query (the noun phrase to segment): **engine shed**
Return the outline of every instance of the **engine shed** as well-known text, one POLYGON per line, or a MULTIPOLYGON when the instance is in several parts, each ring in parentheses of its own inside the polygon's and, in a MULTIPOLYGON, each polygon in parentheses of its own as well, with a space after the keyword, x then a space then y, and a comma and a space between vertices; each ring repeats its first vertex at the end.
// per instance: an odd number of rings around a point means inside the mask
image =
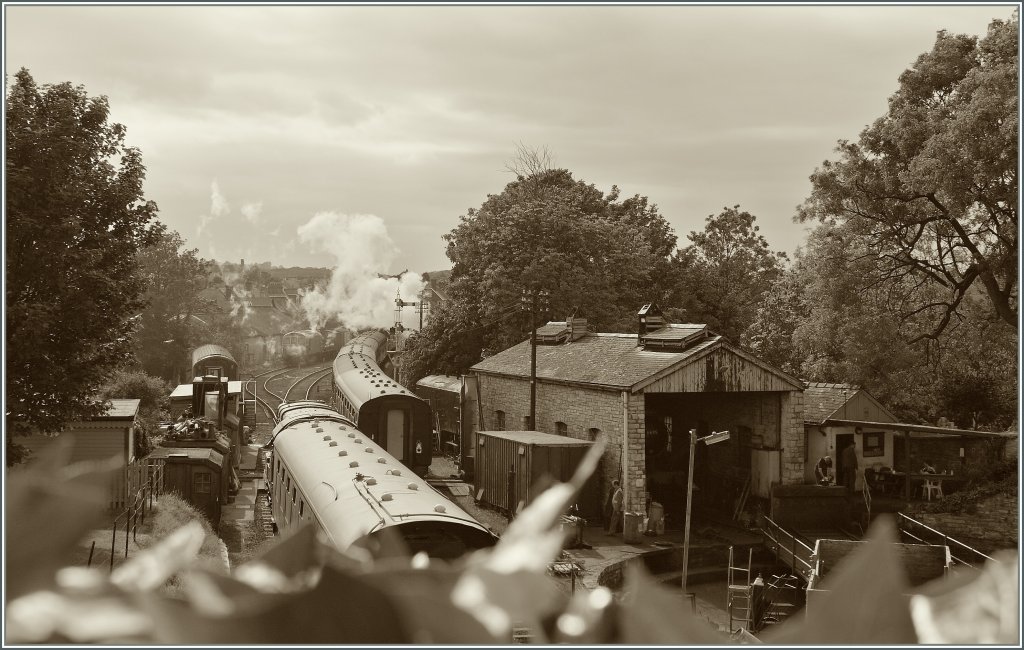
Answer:
POLYGON ((608 494, 613 479, 622 479, 626 512, 643 512, 653 500, 663 504, 668 525, 680 527, 685 506, 689 449, 689 430, 694 429, 699 437, 727 429, 732 435, 727 443, 696 447, 694 462, 695 504, 700 507, 719 507, 730 512, 743 492, 767 499, 772 483, 799 484, 804 480, 805 436, 803 426, 803 382, 744 351, 703 324, 668 324, 656 305, 646 305, 637 315, 637 334, 589 333, 578 319, 550 323, 537 330, 536 371, 536 427, 529 422, 531 345, 528 340, 486 359, 471 368, 479 379, 482 429, 494 431, 528 429, 590 441, 603 434, 609 439, 600 470, 601 494, 608 494))

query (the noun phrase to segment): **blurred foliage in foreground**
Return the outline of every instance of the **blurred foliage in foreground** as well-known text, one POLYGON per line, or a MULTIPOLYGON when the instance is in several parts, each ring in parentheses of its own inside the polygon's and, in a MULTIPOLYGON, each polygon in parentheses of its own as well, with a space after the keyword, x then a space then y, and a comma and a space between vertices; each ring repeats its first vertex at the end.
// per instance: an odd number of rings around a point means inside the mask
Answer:
MULTIPOLYGON (((558 556, 563 542, 558 520, 599 458, 602 445, 596 445, 571 482, 550 488, 512 523, 496 547, 451 564, 400 555, 375 562, 343 554, 321 542, 312 528, 303 529, 225 577, 195 561, 205 535, 198 522, 181 527, 155 546, 132 557, 113 571, 61 566, 84 533, 100 523, 109 469, 95 465, 66 466, 59 455, 41 459, 34 467, 7 476, 8 521, 6 643, 261 644, 508 644, 513 626, 530 628, 535 643, 617 644, 728 644, 732 639, 691 614, 681 599, 638 570, 628 574, 621 595, 602 589, 567 595, 546 574, 547 565, 558 556), (179 588, 169 591, 161 588, 173 578, 179 588)), ((764 635, 766 642, 787 644, 1005 643, 1017 642, 1019 618, 1016 554, 1008 553, 982 571, 933 583, 908 600, 909 587, 893 547, 895 529, 887 522, 872 529, 873 540, 832 573, 823 587, 832 591, 811 620, 798 615, 764 635)))

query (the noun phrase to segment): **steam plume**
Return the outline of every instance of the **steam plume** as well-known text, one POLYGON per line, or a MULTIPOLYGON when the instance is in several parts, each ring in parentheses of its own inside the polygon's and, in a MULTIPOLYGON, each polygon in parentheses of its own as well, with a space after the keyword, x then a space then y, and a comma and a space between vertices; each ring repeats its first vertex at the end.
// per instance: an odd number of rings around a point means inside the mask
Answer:
MULTIPOLYGON (((384 271, 398 257, 399 251, 389 236, 383 220, 375 215, 365 214, 348 215, 331 212, 320 212, 298 229, 299 239, 315 248, 327 251, 335 257, 336 265, 328 286, 306 293, 302 298, 302 307, 312 328, 321 328, 330 317, 337 316, 350 328, 389 327, 394 324, 395 297, 399 293, 404 301, 418 301, 424 285, 420 273, 406 272, 399 277, 380 278, 377 272, 384 271)), ((405 327, 418 327, 418 317, 410 307, 403 311, 405 327)))

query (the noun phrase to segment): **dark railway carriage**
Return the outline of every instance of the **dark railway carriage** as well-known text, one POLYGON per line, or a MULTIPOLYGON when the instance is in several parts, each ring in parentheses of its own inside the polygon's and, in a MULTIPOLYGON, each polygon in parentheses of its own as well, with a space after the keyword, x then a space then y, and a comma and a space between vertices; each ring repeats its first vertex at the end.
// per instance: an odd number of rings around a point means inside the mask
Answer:
POLYGON ((324 348, 324 338, 322 334, 313 330, 291 331, 283 336, 283 345, 285 353, 303 362, 311 362, 321 360, 324 348))
POLYGON ((433 558, 453 559, 474 550, 491 546, 497 541, 493 533, 423 480, 416 476, 334 409, 317 402, 305 401, 284 404, 279 410, 281 419, 272 436, 273 457, 266 470, 274 518, 280 530, 287 531, 308 523, 316 525, 334 546, 344 551, 353 547, 364 548, 374 555, 382 548, 380 536, 386 530, 398 532, 411 553, 425 552, 433 558))
POLYGON ((194 349, 191 355, 192 377, 214 376, 219 377, 226 377, 228 381, 238 381, 238 366, 232 354, 224 347, 213 344, 206 344, 194 349))
POLYGON ((394 381, 381 370, 380 365, 386 355, 387 334, 378 331, 360 334, 340 350, 333 367, 335 403, 342 413, 353 420, 363 432, 397 459, 421 476, 425 476, 432 459, 433 417, 430 404, 394 381))

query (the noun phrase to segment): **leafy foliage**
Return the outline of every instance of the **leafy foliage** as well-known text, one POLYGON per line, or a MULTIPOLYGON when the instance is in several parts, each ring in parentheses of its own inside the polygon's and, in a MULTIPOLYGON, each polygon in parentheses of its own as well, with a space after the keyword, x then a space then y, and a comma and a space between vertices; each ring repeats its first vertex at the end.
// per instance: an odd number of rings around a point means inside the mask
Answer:
POLYGON ((138 267, 146 286, 146 306, 140 317, 140 327, 135 337, 136 355, 141 366, 147 373, 169 379, 177 380, 188 350, 196 346, 197 323, 190 317, 205 307, 198 295, 205 287, 211 263, 198 257, 197 250, 183 250, 184 243, 177 232, 163 232, 153 245, 142 250, 136 256, 138 267))
POLYGON ((167 382, 157 377, 153 377, 139 370, 120 370, 114 374, 100 390, 100 396, 104 399, 140 399, 135 440, 135 455, 140 458, 149 454, 153 448, 152 441, 158 433, 158 423, 170 418, 167 410, 169 394, 172 388, 167 382))
MULTIPOLYGON (((106 97, 90 98, 84 88, 65 83, 39 87, 24 68, 15 75, 6 97, 6 246, 7 410, 8 452, 14 451, 10 433, 57 432, 73 419, 99 414, 103 407, 92 394, 110 372, 131 358, 132 315, 142 309, 144 284, 134 263, 136 252, 152 243, 163 228, 154 221, 157 206, 143 198, 144 167, 138 150, 124 145, 125 127, 108 122, 109 108, 106 97)), ((8 454, 9 464, 19 456, 8 454)))
POLYGON ((708 323, 713 330, 737 341, 755 319, 757 307, 774 282, 781 277, 787 258, 785 253, 771 251, 767 241, 759 232, 755 216, 745 211, 739 211, 739 205, 725 209, 717 215, 708 215, 704 232, 691 232, 688 236, 691 244, 679 250, 676 260, 678 285, 690 322, 708 323))
POLYGON ((586 318, 589 326, 604 331, 631 331, 633 317, 643 300, 661 300, 671 294, 669 259, 676 242, 669 225, 645 196, 620 199, 616 186, 607 194, 573 177, 567 169, 542 170, 508 184, 502 193, 489 196, 479 209, 470 209, 457 227, 446 236, 448 257, 454 264, 448 288, 449 299, 422 332, 408 341, 405 363, 412 369, 412 381, 429 372, 460 373, 484 356, 504 349, 526 337, 531 327, 527 312, 520 309, 523 291, 547 291, 549 295, 538 318, 562 319, 574 313, 586 318))
POLYGON ((976 283, 983 288, 991 310, 1008 325, 1017 327, 1018 191, 1017 164, 1018 122, 1018 16, 1008 21, 994 20, 985 39, 939 32, 933 50, 920 56, 913 67, 901 75, 899 89, 889 100, 889 112, 863 131, 857 143, 840 140, 838 161, 827 161, 812 175, 813 193, 800 209, 799 219, 841 223, 862 240, 872 262, 865 278, 888 285, 899 294, 899 317, 913 330, 911 340, 938 337, 959 313, 962 301, 976 283))

